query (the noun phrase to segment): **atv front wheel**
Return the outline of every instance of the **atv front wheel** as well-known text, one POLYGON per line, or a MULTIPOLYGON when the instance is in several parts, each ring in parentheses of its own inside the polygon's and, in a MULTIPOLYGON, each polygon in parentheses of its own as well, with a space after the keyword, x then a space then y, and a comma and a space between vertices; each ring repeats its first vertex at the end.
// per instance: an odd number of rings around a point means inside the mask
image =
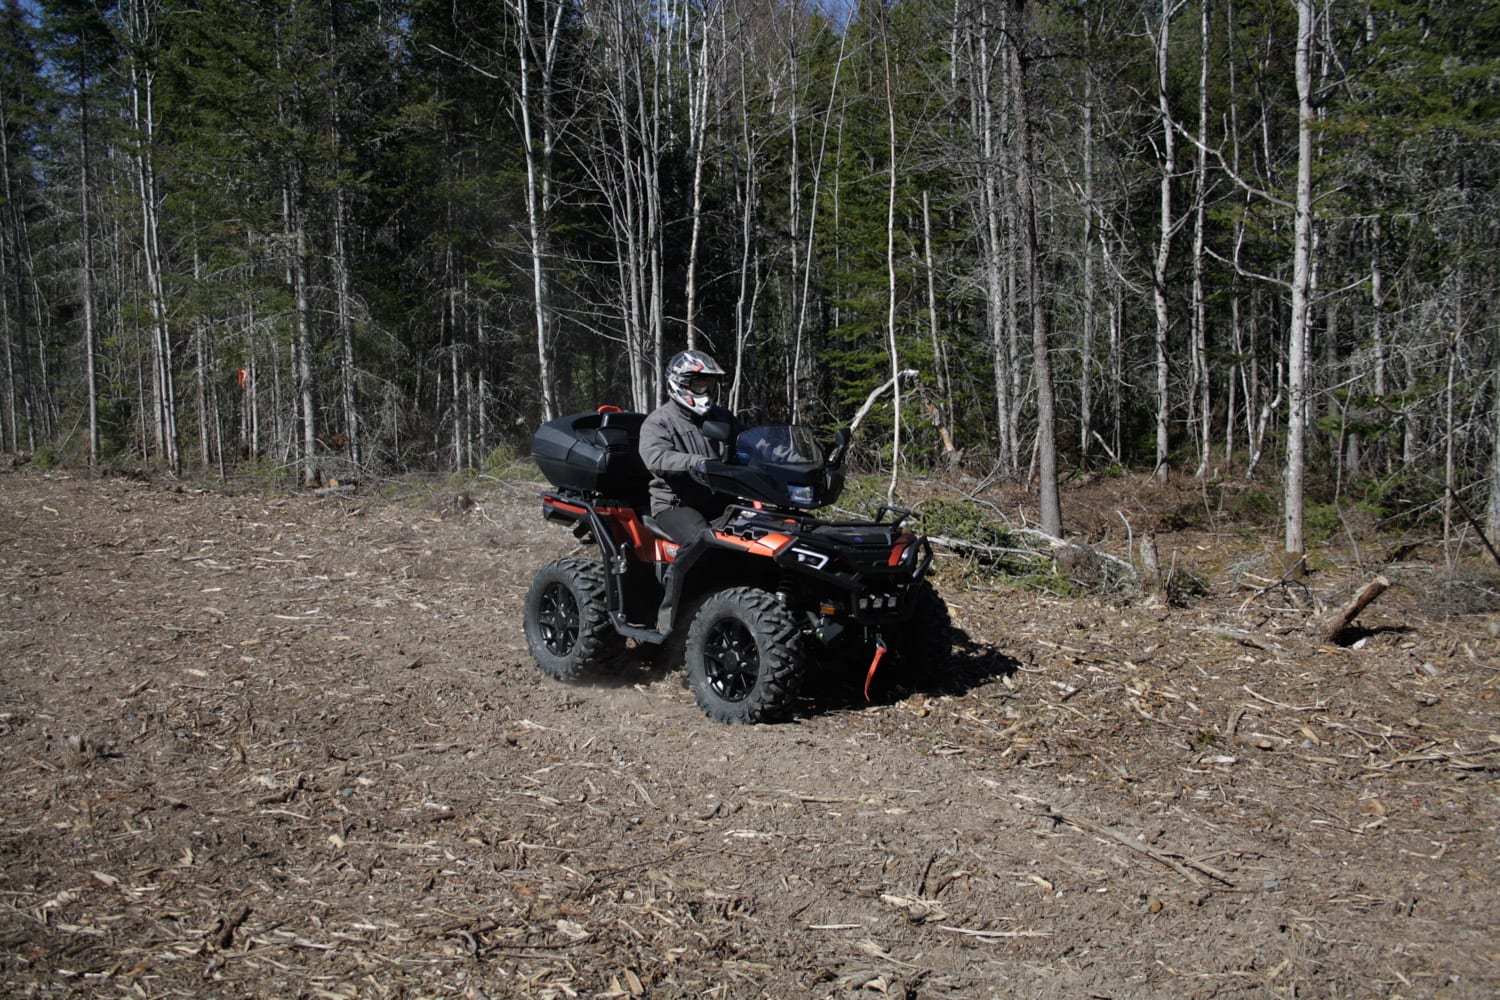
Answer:
POLYGON ((614 630, 607 608, 605 569, 599 562, 580 558, 564 558, 545 564, 534 577, 526 597, 524 617, 525 634, 528 648, 542 672, 560 681, 574 682, 588 672, 601 670, 611 664, 623 651, 624 639, 614 630))
POLYGON ((685 663, 689 685, 700 708, 713 720, 730 723, 752 723, 774 721, 787 715, 801 687, 804 667, 799 629, 794 617, 770 593, 756 588, 746 587, 724 590, 707 598, 693 617, 686 642, 685 663))

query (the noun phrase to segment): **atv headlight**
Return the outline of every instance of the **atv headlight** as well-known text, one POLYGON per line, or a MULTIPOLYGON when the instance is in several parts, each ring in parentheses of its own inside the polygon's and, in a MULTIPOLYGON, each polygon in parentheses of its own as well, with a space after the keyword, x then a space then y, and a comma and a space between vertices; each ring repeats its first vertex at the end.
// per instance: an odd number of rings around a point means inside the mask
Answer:
POLYGON ((796 557, 798 562, 809 567, 814 570, 822 570, 830 560, 828 555, 800 546, 791 550, 796 557))
POLYGON ((813 487, 809 486, 800 486, 794 485, 788 487, 788 495, 789 499, 792 503, 810 505, 814 503, 815 499, 815 495, 813 487))

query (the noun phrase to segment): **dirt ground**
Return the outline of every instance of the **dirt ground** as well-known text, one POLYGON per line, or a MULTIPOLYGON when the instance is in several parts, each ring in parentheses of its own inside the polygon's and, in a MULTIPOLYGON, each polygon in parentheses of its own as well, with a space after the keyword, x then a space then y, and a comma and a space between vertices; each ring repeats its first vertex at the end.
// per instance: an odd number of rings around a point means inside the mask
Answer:
MULTIPOLYGON (((1275 548, 1274 533, 1238 528, 1158 537, 1163 566, 1197 567, 1210 591, 1180 603, 1138 594, 1051 597, 993 585, 945 555, 937 580, 963 636, 959 682, 947 690, 866 705, 853 678, 818 676, 797 719, 779 726, 721 727, 702 716, 677 673, 650 666, 575 687, 544 680, 525 651, 520 612, 529 575, 546 560, 578 549, 568 531, 542 522, 533 484, 478 481, 466 500, 445 486, 338 497, 241 492, 24 468, 0 473, 0 994, 12 997, 584 998, 791 997, 1492 997, 1500 995, 1500 574, 1480 560, 1449 571, 1431 544, 1408 550, 1369 538, 1361 556, 1325 556, 1304 586, 1242 572, 1275 548), (1360 616, 1356 644, 1325 642, 1316 622, 1379 571, 1394 585, 1360 616)), ((1135 482, 1066 491, 1064 512, 1104 550, 1121 557, 1158 498, 1135 482)))

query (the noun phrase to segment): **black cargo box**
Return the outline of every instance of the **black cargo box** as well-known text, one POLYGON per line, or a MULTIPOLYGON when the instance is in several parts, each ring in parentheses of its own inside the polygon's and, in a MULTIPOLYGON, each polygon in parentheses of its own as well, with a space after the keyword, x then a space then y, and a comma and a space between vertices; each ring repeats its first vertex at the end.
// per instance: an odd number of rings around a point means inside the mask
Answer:
POLYGON ((543 424, 533 437, 532 454, 545 476, 555 487, 584 490, 627 501, 644 500, 650 477, 638 452, 640 430, 645 413, 606 410, 602 412, 586 412, 560 417, 543 424))

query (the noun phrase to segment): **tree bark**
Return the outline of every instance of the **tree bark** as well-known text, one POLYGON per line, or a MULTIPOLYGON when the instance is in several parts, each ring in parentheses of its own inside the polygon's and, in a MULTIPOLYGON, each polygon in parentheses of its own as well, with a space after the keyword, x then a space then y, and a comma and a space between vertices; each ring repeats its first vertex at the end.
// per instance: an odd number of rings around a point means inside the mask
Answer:
POLYGON ((1336 642, 1344 631, 1351 625, 1361 611, 1382 594, 1391 584, 1385 576, 1378 576, 1364 585, 1354 598, 1343 607, 1324 631, 1324 637, 1327 641, 1336 642))
POLYGON ((97 342, 94 311, 95 306, 93 244, 90 205, 90 170, 89 117, 86 73, 80 73, 79 169, 80 173, 79 188, 81 252, 81 308, 83 321, 87 410, 88 465, 91 470, 98 467, 100 448, 98 399, 96 364, 97 342))
POLYGON ((888 489, 888 501, 894 502, 901 457, 902 403, 898 342, 896 334, 897 284, 895 253, 896 203, 898 181, 897 144, 897 128, 894 95, 894 83, 891 64, 888 14, 882 17, 882 42, 885 76, 885 91, 888 131, 888 194, 886 235, 887 239, 886 255, 888 286, 887 321, 888 346, 892 375, 893 411, 892 462, 890 483, 888 489))
POLYGON ((1032 329, 1033 366, 1037 397, 1037 459, 1039 486, 1039 514, 1042 530, 1055 537, 1062 537, 1062 519, 1058 486, 1054 404, 1050 362, 1049 313, 1042 284, 1033 152, 1033 140, 1028 91, 1028 58, 1020 42, 1025 0, 1012 0, 1014 14, 1010 39, 1014 61, 1013 86, 1016 150, 1016 183, 1020 204, 1022 243, 1027 279, 1032 329))
POLYGON ((1489 484, 1486 525, 1488 538, 1500 544, 1500 354, 1496 355, 1493 374, 1491 427, 1492 442, 1489 473, 1489 484))
POLYGON ((1082 241, 1083 293, 1079 379, 1079 464, 1087 469, 1095 432, 1093 420, 1094 355, 1097 336, 1097 293, 1093 244, 1095 239, 1093 112, 1094 108, 1093 75, 1090 67, 1083 67, 1085 94, 1082 125, 1082 147, 1083 223, 1082 241))
MULTIPOLYGON (((1205 260, 1205 222, 1207 195, 1207 159, 1205 146, 1198 145, 1194 168, 1193 245, 1192 275, 1193 343, 1193 379, 1197 390, 1194 397, 1197 420, 1199 460, 1194 478, 1203 479, 1208 471, 1212 450, 1212 391, 1211 372, 1208 360, 1207 311, 1204 282, 1205 260)), ((1209 34, 1209 3, 1203 0, 1200 12, 1198 135, 1200 143, 1208 142, 1209 34)))
POLYGON ((1285 552, 1298 556, 1305 554, 1304 525, 1304 491, 1307 408, 1306 359, 1310 310, 1309 294, 1312 278, 1312 206, 1313 128, 1316 113, 1313 106, 1311 65, 1314 24, 1313 0, 1295 0, 1298 18, 1295 66, 1298 101, 1298 151, 1295 207, 1293 272, 1287 370, 1288 400, 1287 451, 1285 473, 1285 552))
POLYGON ((951 468, 956 464, 958 454, 948 423, 948 416, 952 411, 948 388, 944 353, 939 334, 939 308, 935 280, 935 263, 932 243, 931 214, 928 191, 924 189, 922 196, 924 265, 926 279, 930 337, 939 404, 935 409, 937 416, 936 422, 943 442, 945 463, 951 468))
POLYGON ((1175 173, 1175 130, 1172 122, 1167 90, 1168 50, 1170 23, 1174 13, 1171 0, 1162 0, 1161 20, 1156 42, 1157 94, 1161 136, 1159 191, 1159 234, 1153 265, 1153 298, 1155 318, 1156 477, 1164 482, 1169 472, 1170 434, 1169 362, 1168 358, 1170 321, 1169 301, 1167 295, 1167 275, 1170 259, 1172 238, 1176 228, 1173 213, 1172 185, 1175 173))

